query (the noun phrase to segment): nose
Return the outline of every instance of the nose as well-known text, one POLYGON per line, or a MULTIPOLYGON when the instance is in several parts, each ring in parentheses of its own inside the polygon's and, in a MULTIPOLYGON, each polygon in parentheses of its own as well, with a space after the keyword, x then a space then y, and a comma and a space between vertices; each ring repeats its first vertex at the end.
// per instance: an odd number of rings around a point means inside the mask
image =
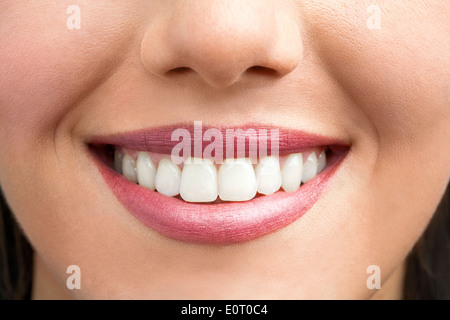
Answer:
POLYGON ((161 77, 168 77, 181 71, 190 71, 214 88, 224 88, 232 85, 245 76, 262 77, 274 76, 281 77, 290 73, 300 64, 303 56, 303 45, 296 15, 282 8, 276 0, 181 0, 173 2, 169 11, 154 21, 150 21, 141 44, 141 61, 147 71, 161 77))

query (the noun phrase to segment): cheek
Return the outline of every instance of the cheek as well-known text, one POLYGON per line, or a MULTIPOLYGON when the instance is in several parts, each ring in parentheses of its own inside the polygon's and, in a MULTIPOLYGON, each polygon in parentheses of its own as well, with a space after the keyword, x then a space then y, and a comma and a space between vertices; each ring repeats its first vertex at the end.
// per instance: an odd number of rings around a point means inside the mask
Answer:
MULTIPOLYGON (((55 149, 54 141, 69 141, 74 138, 70 131, 77 125, 79 117, 75 105, 102 83, 119 64, 120 58, 117 53, 126 51, 130 41, 130 34, 135 31, 125 27, 125 20, 119 13, 127 11, 119 6, 113 6, 114 12, 110 12, 110 20, 95 15, 99 12, 92 6, 81 10, 82 24, 80 30, 69 30, 66 26, 67 13, 65 4, 49 2, 45 10, 33 2, 25 4, 12 5, 0 13, 1 24, 0 33, 0 184, 21 223, 32 222, 34 206, 39 205, 45 208, 46 201, 60 202, 63 197, 50 199, 49 195, 55 194, 54 186, 49 181, 60 181, 61 174, 58 153, 65 150, 55 149)), ((29 223, 31 229, 36 229, 38 224, 29 223)), ((38 232, 44 234, 45 228, 38 232)), ((97 5, 102 5, 100 0, 97 5)))
POLYGON ((375 126, 382 142, 413 140, 424 132, 429 133, 438 126, 439 130, 449 126, 450 116, 449 104, 450 100, 450 29, 443 27, 448 25, 448 12, 439 1, 431 1, 426 5, 419 1, 412 1, 410 6, 386 0, 378 1, 378 13, 379 29, 373 29, 371 23, 375 15, 373 10, 368 12, 368 8, 373 5, 373 1, 359 1, 358 4, 346 5, 347 1, 338 1, 311 8, 308 18, 311 22, 310 33, 315 40, 313 43, 328 68, 346 92, 350 94, 356 104, 355 108, 361 109, 375 126))
POLYGON ((24 5, 10 5, 0 16, 3 25, 0 29, 0 120, 0 141, 9 141, 8 145, 16 147, 40 143, 54 134, 59 123, 67 118, 73 106, 93 89, 118 66, 120 57, 115 53, 124 51, 129 39, 128 35, 130 30, 124 27, 124 18, 119 18, 120 6, 115 6, 116 12, 112 12, 108 19, 103 19, 93 6, 81 10, 82 27, 78 30, 68 30, 66 23, 70 14, 66 13, 67 5, 51 2, 44 9, 40 6, 30 4, 24 5))
MULTIPOLYGON (((438 1, 430 1, 427 5, 417 0, 407 8, 390 1, 379 1, 380 15, 380 29, 370 29, 366 22, 374 15, 366 10, 373 3, 369 1, 360 1, 357 5, 332 9, 333 4, 327 5, 327 11, 311 10, 317 15, 310 19, 318 19, 311 31, 319 40, 320 46, 319 50, 328 68, 354 102, 353 110, 364 115, 368 121, 357 125, 367 133, 360 143, 367 143, 369 138, 377 150, 377 165, 374 172, 380 176, 379 183, 393 181, 392 188, 397 182, 410 183, 408 188, 399 188, 404 192, 408 190, 421 190, 421 184, 430 184, 443 191, 450 175, 450 156, 447 148, 443 148, 450 135, 450 52, 448 48, 450 44, 450 29, 445 29, 448 17, 447 12, 438 1), (345 11, 340 16, 331 14, 337 10, 345 11), (316 13, 327 12, 321 17, 316 13), (372 137, 368 138, 370 132, 372 137)), ((407 193, 402 198, 408 199, 407 193)))
MULTIPOLYGON (((348 201, 347 211, 361 216, 354 229, 354 234, 367 238, 371 248, 370 257, 378 257, 381 265, 386 266, 386 270, 393 270, 393 262, 400 263, 400 258, 404 256, 415 242, 427 224, 445 190, 450 174, 450 154, 447 146, 450 135, 450 73, 450 54, 449 48, 450 29, 444 30, 443 26, 449 25, 445 16, 448 11, 418 2, 407 8, 395 8, 396 4, 390 1, 377 1, 381 9, 381 29, 369 29, 366 25, 369 1, 362 1, 350 7, 341 16, 329 8, 338 2, 326 2, 326 8, 322 10, 312 10, 310 20, 316 24, 309 29, 315 40, 316 48, 330 72, 352 99, 352 113, 361 113, 366 121, 355 122, 355 131, 363 132, 352 147, 355 155, 354 165, 359 177, 364 172, 369 172, 359 189, 358 198, 348 201), (363 235, 361 220, 366 222, 363 235), (373 167, 367 164, 374 163, 373 167)), ((352 235, 351 249, 364 240, 356 241, 352 235)), ((336 197, 343 207, 342 198, 336 197)))

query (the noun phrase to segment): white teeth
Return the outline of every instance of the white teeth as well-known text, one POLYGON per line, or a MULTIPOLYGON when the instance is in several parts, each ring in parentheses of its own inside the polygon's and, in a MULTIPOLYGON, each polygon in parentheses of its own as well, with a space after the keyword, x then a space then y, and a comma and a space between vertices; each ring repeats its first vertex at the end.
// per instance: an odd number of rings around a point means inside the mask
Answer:
POLYGON ((282 183, 282 178, 281 174, 279 161, 278 157, 272 156, 268 156, 261 159, 255 170, 255 173, 257 185, 257 190, 260 194, 269 195, 274 193, 279 190, 282 183))
POLYGON ((315 153, 316 152, 311 152, 304 164, 303 168, 303 172, 302 181, 304 184, 313 178, 317 175, 318 164, 317 157, 315 153))
POLYGON ((285 162, 281 173, 282 175, 282 186, 285 192, 294 192, 299 189, 302 180, 303 166, 303 158, 301 153, 296 153, 298 154, 293 154, 289 155, 285 162))
POLYGON ((155 178, 155 186, 157 191, 167 196, 175 196, 179 194, 181 174, 180 168, 173 163, 170 159, 161 159, 159 163, 155 178))
POLYGON ((168 196, 175 196, 180 195, 183 200, 189 202, 215 202, 218 196, 222 201, 247 201, 253 199, 257 194, 270 195, 276 192, 281 188, 286 192, 295 192, 300 188, 301 184, 309 181, 325 169, 327 162, 325 150, 321 151, 319 157, 317 149, 311 152, 304 161, 302 153, 289 154, 286 159, 281 170, 279 156, 268 156, 261 158, 254 169, 250 158, 226 159, 222 165, 215 165, 211 159, 187 158, 182 169, 164 155, 158 154, 154 155, 143 151, 137 153, 136 160, 126 152, 115 150, 114 155, 114 169, 128 180, 141 186, 168 196), (158 166, 151 159, 160 159, 158 166))
POLYGON ((155 183, 156 167, 152 160, 147 152, 139 152, 137 157, 136 166, 138 184, 151 190, 155 190, 155 183))
POLYGON ((322 172, 325 167, 326 167, 326 156, 325 151, 322 151, 319 156, 318 161, 318 173, 322 172))
POLYGON ((127 180, 131 181, 131 182, 135 183, 137 182, 137 178, 135 162, 132 157, 126 154, 123 158, 122 167, 123 174, 127 180))
POLYGON ((251 199, 256 195, 257 187, 256 179, 253 167, 249 158, 245 159, 241 158, 239 159, 227 159, 221 166, 219 170, 219 196, 222 201, 246 201, 251 199))
POLYGON ((185 201, 192 202, 210 202, 216 200, 218 193, 217 171, 215 166, 211 160, 207 159, 196 159, 188 158, 184 165, 181 175, 180 191, 180 195, 185 201))
POLYGON ((114 155, 114 168, 117 173, 122 174, 123 174, 122 168, 123 154, 121 153, 117 150, 115 150, 114 155))

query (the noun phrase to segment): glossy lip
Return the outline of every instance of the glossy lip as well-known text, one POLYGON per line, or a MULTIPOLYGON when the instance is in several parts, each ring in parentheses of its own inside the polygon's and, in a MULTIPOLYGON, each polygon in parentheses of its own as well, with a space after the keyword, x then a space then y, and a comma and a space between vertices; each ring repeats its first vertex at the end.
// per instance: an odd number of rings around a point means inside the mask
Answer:
MULTIPOLYGON (((185 129, 190 133, 191 139, 191 154, 194 155, 194 149, 196 133, 193 124, 180 123, 180 124, 141 130, 131 132, 119 133, 104 137, 97 137, 91 140, 90 144, 114 145, 130 150, 145 151, 166 154, 171 154, 172 150, 180 141, 171 141, 172 132, 178 129, 185 129)), ((271 154, 271 138, 270 131, 276 129, 278 133, 279 154, 288 154, 302 152, 312 148, 330 146, 334 145, 339 146, 344 146, 344 143, 334 138, 325 137, 318 135, 295 130, 289 130, 268 125, 252 124, 247 124, 238 127, 224 126, 218 127, 202 126, 202 131, 200 140, 206 131, 212 128, 217 129, 222 133, 223 147, 223 154, 227 157, 236 157, 237 148, 234 148, 234 154, 227 153, 227 147, 226 130, 230 129, 234 130, 241 129, 245 131, 253 128, 256 132, 256 138, 260 139, 260 131, 266 129, 268 134, 266 143, 267 149, 267 155, 271 154)), ((210 141, 201 141, 202 145, 202 152, 212 142, 210 141)), ((245 150, 247 157, 249 152, 249 147, 247 144, 245 150)), ((236 134, 235 145, 238 138, 244 134, 236 134)))
MULTIPOLYGON (((290 224, 298 219, 309 210, 324 193, 332 182, 332 178, 348 152, 349 147, 333 139, 291 130, 280 130, 280 154, 294 153, 314 147, 329 146, 333 151, 327 160, 328 164, 324 171, 292 193, 280 191, 268 196, 261 196, 245 202, 227 202, 215 204, 205 204, 189 203, 174 197, 169 197, 130 182, 111 168, 96 155, 94 160, 106 183, 124 207, 145 225, 165 236, 181 241, 211 244, 228 244, 249 241, 276 231, 290 224)), ((112 145, 137 150, 157 152, 170 154, 173 143, 170 142, 170 133, 180 125, 120 134, 93 139, 91 145, 112 145)), ((254 129, 262 126, 253 126, 254 129)))

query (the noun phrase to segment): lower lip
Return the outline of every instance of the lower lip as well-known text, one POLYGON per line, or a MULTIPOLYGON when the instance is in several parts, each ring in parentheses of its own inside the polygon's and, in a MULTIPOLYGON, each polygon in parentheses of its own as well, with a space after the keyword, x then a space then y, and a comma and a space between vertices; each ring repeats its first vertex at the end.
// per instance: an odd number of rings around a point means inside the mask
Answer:
POLYGON ((130 182, 96 158, 99 170, 107 184, 124 207, 146 226, 170 238, 187 242, 211 244, 229 244, 249 241, 274 232, 294 222, 307 212, 327 190, 335 173, 345 157, 347 152, 336 152, 329 160, 326 169, 295 192, 291 193, 280 191, 269 196, 261 196, 246 202, 229 202, 214 204, 206 204, 188 203, 180 199, 163 195, 130 182))

